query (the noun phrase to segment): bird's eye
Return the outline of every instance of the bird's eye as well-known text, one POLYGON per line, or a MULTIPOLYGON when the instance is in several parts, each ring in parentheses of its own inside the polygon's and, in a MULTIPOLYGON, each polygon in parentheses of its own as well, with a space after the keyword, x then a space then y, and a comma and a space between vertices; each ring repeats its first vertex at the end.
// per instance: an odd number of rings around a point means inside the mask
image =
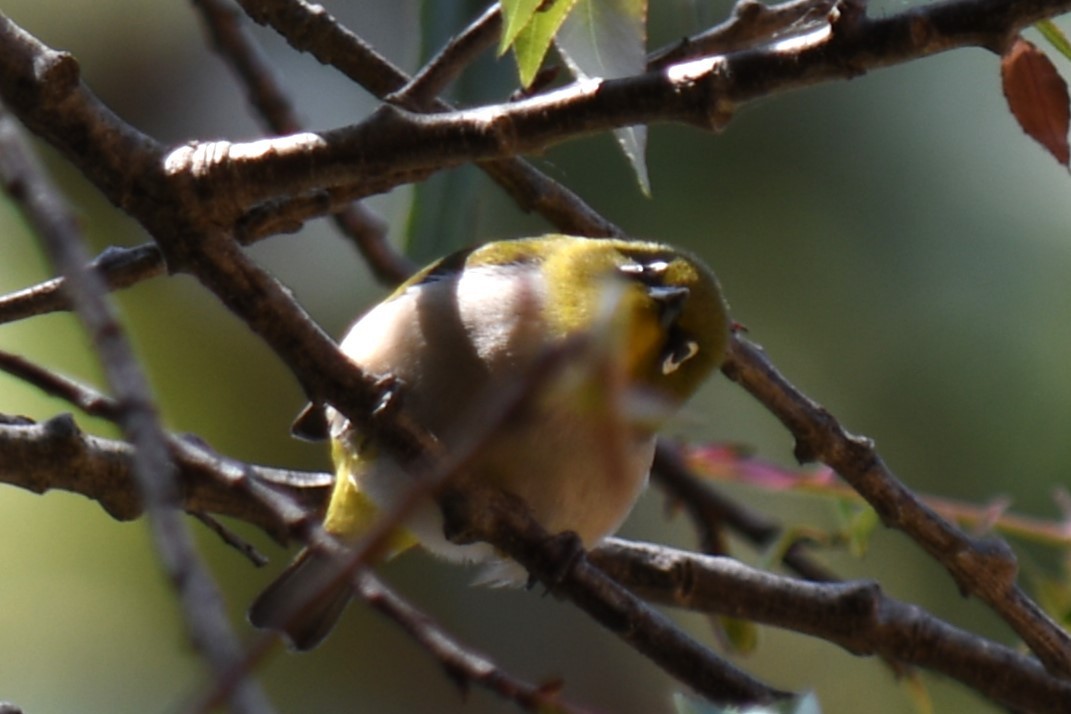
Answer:
POLYGON ((669 263, 665 261, 659 260, 647 264, 644 266, 645 272, 647 272, 660 275, 666 272, 669 267, 669 263))
POLYGON ((620 272, 626 275, 640 280, 647 283, 652 283, 658 281, 662 278, 669 267, 669 263, 663 260, 656 260, 646 263, 627 263, 622 265, 618 268, 620 272))

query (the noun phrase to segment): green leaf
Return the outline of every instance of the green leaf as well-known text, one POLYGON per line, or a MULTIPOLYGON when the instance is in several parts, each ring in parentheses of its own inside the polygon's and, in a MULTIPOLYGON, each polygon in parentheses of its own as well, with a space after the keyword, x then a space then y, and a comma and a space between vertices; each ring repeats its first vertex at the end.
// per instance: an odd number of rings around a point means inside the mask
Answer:
POLYGON ((1051 45, 1067 58, 1071 60, 1071 42, 1061 29, 1052 21, 1052 20, 1047 19, 1037 22, 1034 26, 1051 45))
POLYGON ((540 67, 552 41, 572 9, 577 4, 577 0, 553 0, 553 2, 541 3, 528 22, 515 36, 513 46, 522 86, 526 87, 530 86, 540 67))
MULTIPOLYGON (((640 74, 645 70, 647 0, 579 0, 573 12, 569 14, 555 39, 555 43, 571 71, 578 79, 593 77, 611 79, 640 74)), ((650 184, 645 157, 647 133, 645 125, 617 129, 614 134, 634 171, 641 189, 645 195, 650 195, 650 184)))
POLYGON ((529 24, 534 14, 543 0, 500 0, 500 8, 503 18, 503 28, 497 55, 502 56, 510 47, 519 33, 529 24))

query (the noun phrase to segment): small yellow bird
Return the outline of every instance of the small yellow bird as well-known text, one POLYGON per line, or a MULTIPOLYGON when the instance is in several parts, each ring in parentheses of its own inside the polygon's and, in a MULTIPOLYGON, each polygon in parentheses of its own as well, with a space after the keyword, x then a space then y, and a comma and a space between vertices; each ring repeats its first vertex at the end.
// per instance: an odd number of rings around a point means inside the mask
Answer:
MULTIPOLYGON (((401 380, 403 409, 449 449, 479 425, 480 406, 505 387, 524 379, 534 362, 569 339, 586 338, 589 350, 542 388, 519 416, 497 426, 470 466, 451 483, 463 492, 465 483, 496 486, 524 500, 537 521, 550 532, 574 531, 589 548, 619 528, 646 484, 655 446, 655 431, 724 359, 729 333, 727 309, 714 274, 696 257, 659 243, 551 235, 494 243, 452 254, 424 268, 356 322, 340 345, 343 352, 366 373, 401 380)), ((375 449, 342 415, 329 407, 325 411, 337 476, 323 528, 345 544, 361 536, 383 508, 390 508, 414 486, 398 463, 375 449)), ((352 593, 344 583, 323 584, 329 558, 308 548, 255 601, 248 616, 255 626, 282 631, 297 650, 313 648, 328 634, 352 593)), ((442 513, 430 495, 393 536, 389 557, 417 544, 449 560, 485 564, 484 582, 524 582, 523 570, 485 544, 454 545, 444 537, 442 513)))

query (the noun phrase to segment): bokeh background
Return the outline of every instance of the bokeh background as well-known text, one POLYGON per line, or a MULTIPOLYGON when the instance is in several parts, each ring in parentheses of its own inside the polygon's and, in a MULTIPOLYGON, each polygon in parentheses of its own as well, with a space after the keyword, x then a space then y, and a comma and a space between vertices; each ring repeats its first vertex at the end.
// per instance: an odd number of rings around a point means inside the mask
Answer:
MULTIPOLYGON (((677 242, 699 252, 717 269, 738 319, 796 385, 834 411, 849 429, 871 436, 894 471, 914 489, 978 503, 1006 495, 1021 512, 1058 519, 1051 492, 1069 481, 1071 419, 1071 246, 1068 174, 1022 133, 1004 106, 995 54, 967 49, 748 105, 720 136, 672 125, 652 128, 649 153, 653 198, 643 196, 609 137, 570 142, 537 161, 632 234, 677 242)), ((197 691, 204 673, 185 638, 175 600, 157 564, 144 522, 119 524, 82 497, 0 487, 0 694, 29 713, 174 712, 197 691)), ((276 358, 189 277, 152 280, 116 296, 170 429, 197 434, 225 454, 252 462, 326 470, 326 450, 290 439, 287 426, 303 399, 276 358)), ((136 0, 7 0, 2 11, 53 47, 70 50, 81 60, 84 78, 120 115, 162 141, 256 137, 260 132, 228 70, 208 51, 194 11, 187 3, 154 3, 151 11, 136 0)), ((534 592, 470 589, 470 573, 416 554, 384 567, 384 577, 458 636, 518 675, 537 682, 563 676, 566 696, 601 710, 625 714, 669 712, 676 683, 569 606, 534 592)), ((259 675, 282 712, 498 712, 512 707, 476 689, 465 699, 430 659, 389 623, 356 604, 324 648, 300 657, 277 651, 259 675)), ((436 177, 418 192, 400 190, 371 202, 391 224, 391 238, 422 260, 464 243, 545 231, 543 220, 523 214, 479 173, 463 169, 436 177)), ((759 649, 740 663, 779 687, 817 691, 825 712, 909 712, 911 698, 882 665, 802 637, 763 629, 759 649)), ((321 221, 298 234, 271 239, 251 250, 336 335, 363 308, 383 294, 350 248, 321 221)), ((949 578, 898 534, 881 531, 862 561, 835 550, 821 556, 847 577, 878 577, 891 595, 919 602, 941 617, 1008 643, 1015 640, 986 609, 961 598, 949 578)), ((407 71, 479 10, 475 3, 327 2, 328 9, 407 71)), ((707 387, 670 431, 693 440, 741 442, 773 462, 792 465, 789 435, 736 387, 720 376, 707 387)), ((257 31, 312 128, 327 128, 356 121, 370 110, 369 96, 269 34, 257 31)), ((101 375, 72 316, 52 315, 0 327, 0 347, 98 385, 101 375)), ((243 529, 274 561, 268 570, 257 570, 205 532, 198 534, 242 634, 244 607, 289 556, 260 534, 243 529)), ((143 243, 147 237, 45 149, 45 156, 80 213, 94 250, 143 243)), ((20 289, 51 276, 39 247, 9 206, 0 200, 0 293, 20 289)), ((727 2, 652 2, 652 48, 726 15, 727 2)), ((733 494, 793 525, 833 526, 834 508, 820 499, 735 488, 733 494)), ((661 496, 651 492, 627 523, 626 536, 691 547, 693 536, 681 519, 667 520, 661 496)), ((505 97, 513 87, 512 64, 487 57, 451 95, 467 102, 505 97)), ((0 411, 44 419, 70 408, 0 374, 0 411)), ((929 675, 924 680, 940 712, 997 710, 954 684, 929 675)), ((1025 546, 1021 552, 1028 574, 1058 567, 1060 555, 1025 546)), ((698 638, 713 641, 704 618, 674 613, 698 638)), ((110 425, 78 417, 87 431, 114 436, 110 425)), ((889 3, 870 12, 898 12, 908 4, 889 3)))

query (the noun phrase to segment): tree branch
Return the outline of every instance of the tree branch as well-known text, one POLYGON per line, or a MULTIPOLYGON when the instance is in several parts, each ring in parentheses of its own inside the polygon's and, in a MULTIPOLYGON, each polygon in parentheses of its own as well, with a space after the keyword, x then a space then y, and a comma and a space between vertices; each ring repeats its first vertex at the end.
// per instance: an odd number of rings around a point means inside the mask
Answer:
POLYGON ((467 489, 463 494, 446 491, 441 498, 448 532, 456 543, 489 542, 521 564, 553 594, 565 597, 669 673, 716 703, 767 703, 787 697, 787 693, 765 685, 686 636, 665 617, 645 604, 592 564, 575 534, 568 533, 551 536, 537 524, 523 503, 513 496, 497 491, 467 489))
MULTIPOLYGON (((191 180, 199 194, 214 196, 211 219, 231 225, 255 204, 283 195, 295 195, 332 186, 348 186, 354 197, 386 190, 420 172, 540 151, 571 138, 639 123, 678 121, 720 129, 740 106, 753 99, 825 81, 849 78, 871 70, 962 46, 1000 47, 1026 24, 1071 8, 1070 0, 950 0, 875 19, 867 18, 857 6, 843 5, 831 15, 829 25, 787 41, 675 65, 662 71, 616 80, 589 80, 514 103, 431 115, 416 115, 398 108, 383 107, 361 124, 316 134, 303 134, 251 143, 212 142, 178 148, 167 154, 164 181, 191 180)), ((90 167, 83 152, 84 142, 72 142, 75 125, 86 120, 87 92, 72 85, 73 59, 48 50, 7 22, 0 28, 5 50, 0 53, 1 93, 29 126, 56 145, 115 200, 121 196, 119 177, 130 173, 90 167), (49 124, 56 94, 74 109, 71 121, 49 124), (68 69, 47 73, 32 71, 34 56, 68 69), (38 86, 43 81, 50 83, 29 94, 21 88, 38 86)), ((364 72, 379 79, 370 83, 385 93, 405 84, 396 73, 364 72)), ((307 29, 301 25, 289 28, 292 34, 307 29)), ((102 165, 115 170, 114 158, 102 165)), ((311 15, 322 25, 323 13, 311 15)))
MULTIPOLYGON (((293 134, 304 130, 303 124, 289 99, 281 87, 270 64, 244 26, 244 17, 231 6, 219 0, 197 0, 194 4, 200 11, 217 51, 231 67, 246 90, 252 105, 271 131, 276 134, 293 134)), ((342 234, 350 238, 378 279, 386 283, 398 283, 408 277, 416 268, 410 261, 393 249, 387 240, 387 225, 367 207, 359 203, 353 203, 333 214, 332 219, 342 234)))
POLYGON ((1018 711, 1059 713, 1071 709, 1071 681, 1049 673, 1033 659, 989 640, 981 647, 978 636, 953 627, 915 606, 886 597, 875 582, 815 583, 795 580, 757 570, 729 558, 693 554, 664 547, 611 539, 590 554, 593 563, 614 579, 652 601, 693 611, 730 615, 823 638, 856 655, 882 655, 893 661, 916 665, 953 677, 988 697, 1018 711))
POLYGON ((729 358, 723 370, 729 378, 739 383, 781 421, 796 439, 796 456, 802 462, 818 460, 830 466, 871 504, 887 526, 903 531, 946 568, 964 593, 975 595, 988 605, 1010 625, 1051 672, 1063 675, 1071 674, 1071 637, 1023 592, 1016 582, 1018 568, 1015 556, 1006 543, 994 538, 972 538, 934 512, 906 488, 885 465, 869 440, 849 434, 830 413, 801 393, 779 373, 759 349, 735 334, 730 345, 729 358))
MULTIPOLYGON (((725 526, 759 548, 769 546, 779 538, 783 529, 770 519, 726 498, 689 472, 676 448, 661 440, 657 448, 652 473, 653 480, 664 489, 671 498, 688 512, 700 536, 702 551, 709 555, 725 555, 725 550, 718 545, 721 539, 717 531, 725 526)), ((839 580, 834 573, 805 555, 802 543, 797 542, 785 549, 781 562, 805 579, 818 582, 831 582, 839 580)))

